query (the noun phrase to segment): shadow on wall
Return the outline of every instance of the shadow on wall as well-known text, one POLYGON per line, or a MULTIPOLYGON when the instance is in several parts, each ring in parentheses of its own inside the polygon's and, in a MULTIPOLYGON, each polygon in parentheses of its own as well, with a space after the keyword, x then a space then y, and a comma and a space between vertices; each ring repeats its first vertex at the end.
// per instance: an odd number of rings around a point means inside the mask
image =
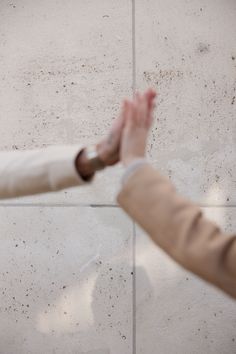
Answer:
MULTIPOLYGON (((127 348, 132 348, 133 308, 132 304, 133 298, 132 288, 133 268, 128 262, 119 261, 124 259, 123 255, 118 254, 112 259, 105 259, 97 258, 81 271, 82 279, 76 285, 73 278, 62 295, 54 293, 53 299, 49 300, 51 304, 51 310, 45 313, 46 303, 36 317, 38 331, 47 335, 55 334, 57 338, 66 334, 72 334, 80 337, 80 345, 78 354, 119 354, 127 351, 127 348), (99 267, 97 271, 94 270, 95 262, 99 267), (87 351, 81 348, 86 348, 87 351)), ((145 290, 144 296, 139 298, 139 306, 145 303, 146 294, 152 293, 151 284, 143 267, 138 267, 136 271, 145 290)), ((69 284, 68 278, 70 274, 63 274, 69 284)))

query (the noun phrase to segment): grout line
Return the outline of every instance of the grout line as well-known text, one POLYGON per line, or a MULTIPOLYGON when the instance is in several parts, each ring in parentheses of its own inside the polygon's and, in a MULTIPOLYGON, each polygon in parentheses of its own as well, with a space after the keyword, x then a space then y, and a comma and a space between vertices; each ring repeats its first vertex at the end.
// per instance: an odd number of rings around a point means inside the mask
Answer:
POLYGON ((196 204, 201 208, 235 208, 236 206, 235 204, 220 204, 216 205, 212 204, 196 204))
POLYGON ((134 96, 136 89, 136 30, 135 11, 135 0, 132 0, 132 86, 133 96, 134 96))
MULTIPOLYGON (((133 323, 132 334, 132 349, 133 354, 136 354, 136 294, 136 240, 136 228, 134 220, 133 222, 133 235, 132 241, 133 239, 132 246, 132 265, 133 269, 132 288, 132 319, 133 323)), ((135 0, 132 0, 132 20, 131 18, 132 24, 132 91, 133 97, 134 97, 136 89, 136 33, 135 4, 135 0)))
POLYGON ((132 299, 133 307, 132 305, 133 319, 133 344, 132 342, 133 350, 133 354, 136 354, 136 289, 137 291, 136 284, 136 228, 134 220, 133 222, 133 235, 132 254, 132 268, 133 273, 132 282, 132 299))
POLYGON ((0 207, 64 207, 62 208, 71 207, 76 207, 95 208, 120 208, 120 206, 119 205, 111 204, 93 204, 73 203, 35 203, 0 203, 0 207))
MULTIPOLYGON (((119 209, 121 208, 119 205, 115 204, 110 204, 102 203, 104 204, 99 204, 73 203, 0 203, 0 207, 64 207, 62 208, 71 207, 75 207, 96 208, 115 208, 119 209)), ((235 204, 229 205, 231 204, 223 204, 219 205, 209 204, 199 204, 195 203, 195 205, 201 208, 236 208, 235 204)))

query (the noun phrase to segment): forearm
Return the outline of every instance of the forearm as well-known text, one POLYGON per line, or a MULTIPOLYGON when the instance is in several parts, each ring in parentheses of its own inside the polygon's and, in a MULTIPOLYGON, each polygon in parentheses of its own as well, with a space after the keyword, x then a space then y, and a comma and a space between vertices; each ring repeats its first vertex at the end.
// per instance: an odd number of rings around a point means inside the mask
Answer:
POLYGON ((202 216, 201 210, 190 202, 178 195, 169 180, 162 176, 150 166, 144 166, 128 179, 121 192, 118 198, 119 203, 136 222, 150 235, 154 242, 167 252, 169 255, 186 268, 210 282, 216 285, 236 298, 236 237, 224 235, 217 226, 202 216))
MULTIPOLYGON (((82 176, 80 176, 76 168, 76 158, 81 148, 80 146, 56 146, 38 150, 26 151, 2 152, 0 154, 0 198, 11 198, 21 196, 60 190, 66 188, 83 184, 86 183, 82 176)), ((82 167, 79 166, 83 172, 83 162, 82 167)))

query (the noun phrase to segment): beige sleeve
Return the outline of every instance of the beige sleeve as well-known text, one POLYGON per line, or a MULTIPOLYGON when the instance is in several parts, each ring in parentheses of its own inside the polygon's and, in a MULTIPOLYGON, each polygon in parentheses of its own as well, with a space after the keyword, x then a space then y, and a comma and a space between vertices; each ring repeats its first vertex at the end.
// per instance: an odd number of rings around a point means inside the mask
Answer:
POLYGON ((118 196, 118 201, 122 208, 150 235, 154 242, 164 250, 175 260, 187 269, 220 288, 232 296, 236 298, 236 235, 227 235, 221 231, 219 227, 204 217, 199 207, 178 195, 173 186, 168 179, 164 177, 149 165, 146 165, 137 170, 127 181, 118 196))
POLYGON ((75 167, 75 159, 81 148, 80 146, 52 146, 44 149, 25 151, 0 152, 0 199, 17 197, 21 196, 60 190, 66 188, 81 185, 86 183, 78 174, 75 167))

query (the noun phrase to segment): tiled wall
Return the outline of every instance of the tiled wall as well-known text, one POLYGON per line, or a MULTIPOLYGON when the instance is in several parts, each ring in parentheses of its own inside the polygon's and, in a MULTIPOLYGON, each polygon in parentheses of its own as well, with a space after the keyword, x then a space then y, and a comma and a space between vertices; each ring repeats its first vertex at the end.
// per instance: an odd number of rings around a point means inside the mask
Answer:
MULTIPOLYGON (((36 148, 60 144, 89 144, 102 138, 118 113, 121 99, 132 94, 133 85, 142 90, 150 85, 159 91, 158 105, 148 151, 151 163, 172 179, 181 193, 191 198, 201 206, 208 216, 230 232, 236 229, 236 123, 236 4, 234 0, 118 0, 38 0, 1 0, 0 5, 0 129, 1 133, 0 146, 2 150, 36 148)), ((115 198, 122 172, 121 165, 100 174, 91 186, 40 196, 2 202, 0 208, 0 354, 75 354, 183 354, 236 353, 236 313, 234 301, 180 268, 150 242, 146 235, 118 208, 115 198)))

